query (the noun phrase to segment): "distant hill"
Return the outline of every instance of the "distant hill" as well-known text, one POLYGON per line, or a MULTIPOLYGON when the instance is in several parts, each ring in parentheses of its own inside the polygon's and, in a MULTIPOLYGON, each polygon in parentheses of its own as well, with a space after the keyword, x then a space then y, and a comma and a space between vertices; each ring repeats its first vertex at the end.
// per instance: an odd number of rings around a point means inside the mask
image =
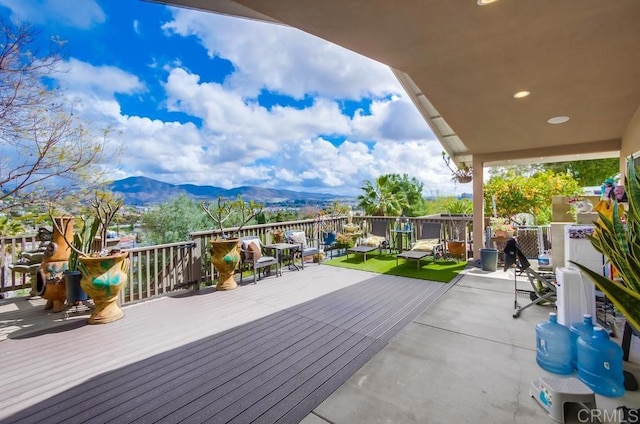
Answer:
POLYGON ((120 180, 116 180, 108 185, 109 190, 122 195, 126 204, 131 205, 142 205, 163 203, 181 194, 186 194, 200 200, 215 199, 219 197, 234 198, 240 195, 246 200, 251 200, 267 204, 271 203, 290 202, 299 200, 312 201, 324 201, 353 199, 352 197, 321 193, 298 192, 289 190, 271 189, 252 186, 246 186, 228 189, 212 186, 202 186, 190 184, 175 185, 144 177, 131 177, 120 180))

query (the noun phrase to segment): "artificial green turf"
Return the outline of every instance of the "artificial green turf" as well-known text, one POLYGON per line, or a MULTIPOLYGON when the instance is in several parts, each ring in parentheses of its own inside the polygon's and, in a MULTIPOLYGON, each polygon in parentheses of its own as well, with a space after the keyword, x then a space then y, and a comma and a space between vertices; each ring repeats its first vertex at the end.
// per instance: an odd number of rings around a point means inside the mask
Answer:
POLYGON ((363 255, 356 253, 350 253, 348 260, 346 255, 336 258, 324 261, 321 263, 328 265, 392 275, 449 283, 467 265, 466 261, 458 262, 451 260, 440 259, 434 264, 432 259, 428 257, 420 261, 421 266, 418 270, 415 260, 406 260, 399 257, 397 267, 395 255, 385 254, 379 254, 376 252, 367 253, 367 258, 366 263, 363 259, 363 255))

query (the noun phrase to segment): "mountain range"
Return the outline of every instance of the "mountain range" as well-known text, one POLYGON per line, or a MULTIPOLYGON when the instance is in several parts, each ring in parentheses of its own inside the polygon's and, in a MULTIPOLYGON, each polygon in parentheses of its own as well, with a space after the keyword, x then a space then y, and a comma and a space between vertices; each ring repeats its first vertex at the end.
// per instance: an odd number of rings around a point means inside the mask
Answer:
POLYGON ((127 205, 147 205, 164 203, 181 194, 185 194, 199 200, 212 200, 221 196, 225 198, 235 198, 240 194, 244 200, 251 200, 266 204, 293 202, 303 200, 307 202, 324 202, 328 201, 354 199, 351 197, 332 194, 301 192, 252 186, 245 186, 228 189, 212 186, 202 186, 190 184, 176 185, 159 181, 145 177, 129 177, 124 179, 113 181, 108 186, 109 190, 122 196, 127 205))

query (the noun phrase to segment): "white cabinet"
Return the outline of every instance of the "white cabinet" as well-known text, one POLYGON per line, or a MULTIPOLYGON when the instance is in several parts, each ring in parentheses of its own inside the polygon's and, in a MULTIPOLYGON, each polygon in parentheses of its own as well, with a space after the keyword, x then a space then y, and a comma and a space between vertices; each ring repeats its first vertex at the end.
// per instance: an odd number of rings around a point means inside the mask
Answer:
POLYGON ((592 314, 594 325, 596 321, 595 296, 595 285, 589 276, 577 268, 571 261, 578 263, 599 274, 604 274, 604 257, 593 246, 586 236, 594 233, 594 225, 565 225, 564 232, 564 250, 565 268, 557 268, 557 277, 558 293, 556 305, 558 309, 558 322, 567 326, 575 322, 581 322, 583 313, 592 314))
POLYGON ((565 267, 577 267, 569 261, 576 262, 599 274, 604 275, 604 257, 593 247, 591 243, 586 237, 587 234, 591 235, 594 230, 594 225, 565 225, 564 237, 565 253, 565 267))

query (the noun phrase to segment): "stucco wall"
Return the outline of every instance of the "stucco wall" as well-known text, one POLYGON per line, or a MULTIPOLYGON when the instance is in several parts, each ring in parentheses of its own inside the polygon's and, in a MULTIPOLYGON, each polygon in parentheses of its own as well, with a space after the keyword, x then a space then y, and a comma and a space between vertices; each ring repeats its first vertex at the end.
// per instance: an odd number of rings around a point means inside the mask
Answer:
POLYGON ((621 174, 624 174, 626 165, 624 159, 630 155, 640 153, 640 108, 639 106, 628 125, 623 136, 621 146, 621 174))

